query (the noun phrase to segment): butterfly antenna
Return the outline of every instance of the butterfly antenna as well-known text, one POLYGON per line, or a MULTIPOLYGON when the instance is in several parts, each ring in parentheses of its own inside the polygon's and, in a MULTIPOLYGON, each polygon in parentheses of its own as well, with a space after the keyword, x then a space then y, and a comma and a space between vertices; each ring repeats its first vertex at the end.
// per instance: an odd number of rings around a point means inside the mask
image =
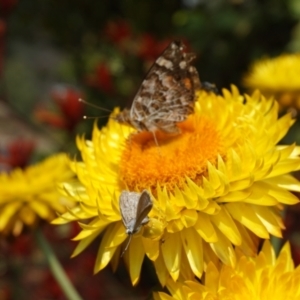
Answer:
POLYGON ((125 252, 126 252, 128 248, 132 238, 132 233, 131 235, 130 233, 129 238, 124 250, 123 251, 121 255, 122 258, 125 252))
POLYGON ((86 101, 80 98, 79 97, 78 101, 83 103, 87 105, 98 109, 104 111, 109 112, 111 113, 112 111, 108 109, 106 109, 102 107, 96 105, 86 101))
POLYGON ((109 117, 109 115, 101 116, 88 116, 84 115, 83 118, 84 119, 86 120, 91 119, 98 119, 105 118, 109 117))
MULTIPOLYGON (((100 110, 109 112, 111 113, 112 111, 101 107, 93 104, 84 100, 80 98, 79 97, 78 101, 83 103, 89 106, 96 108, 100 110)), ((109 117, 109 115, 101 116, 96 116, 98 117, 92 116, 88 116, 84 115, 83 118, 84 119, 88 120, 89 119, 97 119, 109 117)))

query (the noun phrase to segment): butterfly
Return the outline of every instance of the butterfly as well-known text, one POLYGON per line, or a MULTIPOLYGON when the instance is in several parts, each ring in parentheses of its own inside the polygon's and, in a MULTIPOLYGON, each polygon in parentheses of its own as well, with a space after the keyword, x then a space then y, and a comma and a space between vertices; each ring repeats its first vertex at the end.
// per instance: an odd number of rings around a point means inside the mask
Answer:
POLYGON ((115 120, 119 122, 133 127, 138 131, 149 131, 153 132, 160 130, 166 133, 177 134, 181 132, 176 124, 185 120, 188 116, 194 112, 195 92, 202 88, 198 73, 192 63, 196 56, 195 54, 183 52, 184 46, 182 42, 177 41, 173 41, 156 60, 150 69, 134 98, 132 105, 130 109, 125 109, 115 116, 115 120))
POLYGON ((122 218, 123 223, 126 229, 126 233, 130 236, 127 244, 121 256, 125 253, 130 243, 133 234, 137 233, 140 229, 142 225, 144 225, 149 222, 148 214, 151 210, 153 206, 153 203, 151 199, 150 195, 146 189, 141 193, 132 192, 126 191, 122 191, 122 192, 119 198, 119 205, 120 211, 122 218))

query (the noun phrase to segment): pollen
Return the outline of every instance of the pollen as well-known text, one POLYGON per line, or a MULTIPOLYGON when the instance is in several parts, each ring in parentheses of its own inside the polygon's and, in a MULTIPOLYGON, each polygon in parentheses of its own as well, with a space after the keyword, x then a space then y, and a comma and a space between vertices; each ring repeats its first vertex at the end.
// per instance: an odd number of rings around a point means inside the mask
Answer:
POLYGON ((168 190, 172 190, 175 186, 182 187, 188 177, 198 184, 202 184, 202 177, 207 175, 207 161, 216 166, 217 156, 220 155, 225 158, 225 149, 221 135, 217 130, 215 121, 202 116, 191 115, 186 121, 177 124, 181 132, 177 135, 171 135, 158 131, 154 133, 145 131, 131 135, 127 141, 121 157, 120 166, 120 177, 122 184, 130 190, 141 190, 145 188, 150 189, 155 194, 157 185, 166 186, 168 190))

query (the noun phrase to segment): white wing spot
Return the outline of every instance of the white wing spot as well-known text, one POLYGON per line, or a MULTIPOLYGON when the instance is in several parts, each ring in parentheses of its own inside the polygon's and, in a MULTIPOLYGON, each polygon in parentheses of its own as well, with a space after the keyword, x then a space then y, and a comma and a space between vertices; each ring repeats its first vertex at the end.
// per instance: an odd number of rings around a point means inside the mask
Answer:
POLYGON ((187 65, 188 64, 184 61, 182 61, 179 63, 179 67, 182 69, 185 69, 187 65))
POLYGON ((156 62, 159 66, 162 66, 167 68, 168 69, 172 69, 173 67, 173 63, 169 60, 168 60, 163 57, 159 57, 156 62))

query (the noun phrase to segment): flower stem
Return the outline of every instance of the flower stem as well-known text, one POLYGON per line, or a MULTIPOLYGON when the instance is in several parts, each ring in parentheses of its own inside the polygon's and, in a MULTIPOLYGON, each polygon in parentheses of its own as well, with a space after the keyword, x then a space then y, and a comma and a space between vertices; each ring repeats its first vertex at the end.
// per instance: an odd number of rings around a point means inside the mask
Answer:
POLYGON ((34 233, 36 241, 44 253, 45 256, 48 262, 53 275, 63 291, 67 299, 72 300, 82 300, 82 299, 73 286, 70 281, 63 269, 46 239, 40 229, 36 229, 34 233))

